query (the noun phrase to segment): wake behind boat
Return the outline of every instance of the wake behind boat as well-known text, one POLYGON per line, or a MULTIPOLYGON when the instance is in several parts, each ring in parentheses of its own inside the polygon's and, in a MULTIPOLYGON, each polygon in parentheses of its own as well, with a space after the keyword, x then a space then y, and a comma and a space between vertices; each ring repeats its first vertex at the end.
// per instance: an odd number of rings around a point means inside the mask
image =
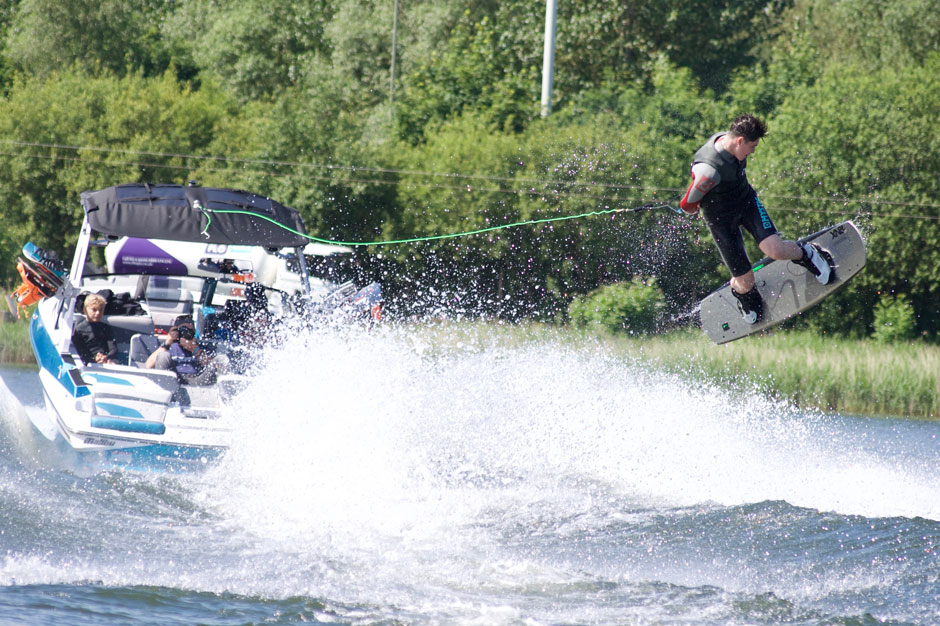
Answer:
POLYGON ((381 290, 376 283, 360 291, 350 283, 338 286, 320 279, 314 295, 304 252, 308 242, 300 213, 265 197, 239 190, 160 184, 126 184, 80 194, 84 219, 69 271, 64 270, 54 256, 28 244, 18 267, 25 284, 12 295, 20 308, 39 301, 30 322, 30 336, 47 407, 45 414, 30 416, 38 430, 87 470, 112 467, 179 470, 203 466, 223 453, 230 443, 231 427, 226 420, 226 408, 251 377, 252 327, 261 318, 268 333, 286 319, 339 312, 378 320, 381 309, 381 290), (147 367, 147 359, 164 343, 168 332, 178 333, 180 319, 189 320, 199 347, 211 352, 224 366, 195 382, 174 370, 147 367), (106 296, 104 321, 117 345, 117 357, 108 365, 83 361, 73 339, 74 326, 85 319, 81 304, 90 293, 106 296), (91 248, 112 247, 107 269, 99 270, 90 261, 91 248), (269 259, 283 260, 280 280, 259 270, 269 259), (134 267, 129 254, 120 257, 119 241, 127 250, 147 250, 134 267), (246 268, 238 254, 255 259, 260 268, 246 268), (164 250, 175 241, 177 258, 164 250))

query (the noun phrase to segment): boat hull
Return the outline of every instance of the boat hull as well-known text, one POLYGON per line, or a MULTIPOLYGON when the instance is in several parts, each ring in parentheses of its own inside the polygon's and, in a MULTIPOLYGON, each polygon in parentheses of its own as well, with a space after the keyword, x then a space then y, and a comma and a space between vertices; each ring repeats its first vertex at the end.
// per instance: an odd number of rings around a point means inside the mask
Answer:
POLYGON ((39 367, 39 375, 46 407, 45 415, 32 417, 33 425, 41 435, 54 443, 66 466, 81 473, 112 469, 178 472, 200 470, 219 458, 229 446, 230 430, 221 426, 226 411, 224 402, 218 401, 215 406, 183 405, 177 400, 181 386, 172 372, 145 371, 128 366, 83 366, 79 363, 72 363, 55 349, 55 339, 44 319, 53 312, 57 304, 54 297, 40 303, 31 319, 30 338, 39 367))

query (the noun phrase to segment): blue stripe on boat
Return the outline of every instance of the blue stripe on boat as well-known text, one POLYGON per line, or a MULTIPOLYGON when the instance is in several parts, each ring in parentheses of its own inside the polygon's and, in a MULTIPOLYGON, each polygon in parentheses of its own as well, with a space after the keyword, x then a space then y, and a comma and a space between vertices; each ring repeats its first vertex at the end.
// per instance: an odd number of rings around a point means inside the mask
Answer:
POLYGON ((165 426, 163 423, 137 419, 131 419, 106 416, 92 416, 91 421, 91 427, 127 432, 160 435, 165 434, 165 426))
POLYGON ((125 379, 99 373, 95 372, 86 372, 83 374, 83 378, 91 378, 100 383, 113 384, 129 386, 134 386, 132 382, 125 379))
POLYGON ((88 386, 83 384, 79 375, 77 381, 73 380, 72 373, 74 366, 65 364, 59 352, 56 348, 41 319, 37 308, 33 313, 30 324, 30 337, 36 358, 41 368, 46 370, 56 378, 60 384, 76 398, 91 395, 88 386))
POLYGON ((97 401, 96 406, 97 408, 105 410, 110 416, 131 418, 134 419, 143 419, 143 414, 133 408, 122 405, 106 402, 97 401))

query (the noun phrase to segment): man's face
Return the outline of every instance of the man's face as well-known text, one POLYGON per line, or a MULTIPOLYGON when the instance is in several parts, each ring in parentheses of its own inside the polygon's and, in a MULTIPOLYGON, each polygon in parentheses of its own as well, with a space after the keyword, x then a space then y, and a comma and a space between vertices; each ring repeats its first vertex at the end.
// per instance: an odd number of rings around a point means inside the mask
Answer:
POLYGON ((180 345, 185 349, 190 352, 194 352, 198 345, 195 339, 191 339, 187 338, 181 336, 179 340, 180 345))
POLYGON ((737 137, 732 141, 732 145, 730 150, 731 154, 740 161, 742 161, 754 152, 760 140, 748 141, 743 137, 737 137))

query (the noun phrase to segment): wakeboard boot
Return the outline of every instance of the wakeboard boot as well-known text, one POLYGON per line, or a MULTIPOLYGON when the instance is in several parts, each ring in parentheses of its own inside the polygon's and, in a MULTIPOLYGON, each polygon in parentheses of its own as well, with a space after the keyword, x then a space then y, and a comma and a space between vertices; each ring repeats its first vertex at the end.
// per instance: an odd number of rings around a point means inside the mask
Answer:
POLYGON ((832 274, 832 270, 829 255, 822 250, 817 244, 799 244, 803 252, 803 257, 793 262, 805 268, 814 275, 819 283, 824 285, 830 282, 832 274))
POLYGON ((746 324, 752 325, 757 323, 762 320, 763 314, 763 305, 761 297, 756 286, 746 293, 740 294, 732 288, 731 292, 738 301, 739 309, 746 324))

